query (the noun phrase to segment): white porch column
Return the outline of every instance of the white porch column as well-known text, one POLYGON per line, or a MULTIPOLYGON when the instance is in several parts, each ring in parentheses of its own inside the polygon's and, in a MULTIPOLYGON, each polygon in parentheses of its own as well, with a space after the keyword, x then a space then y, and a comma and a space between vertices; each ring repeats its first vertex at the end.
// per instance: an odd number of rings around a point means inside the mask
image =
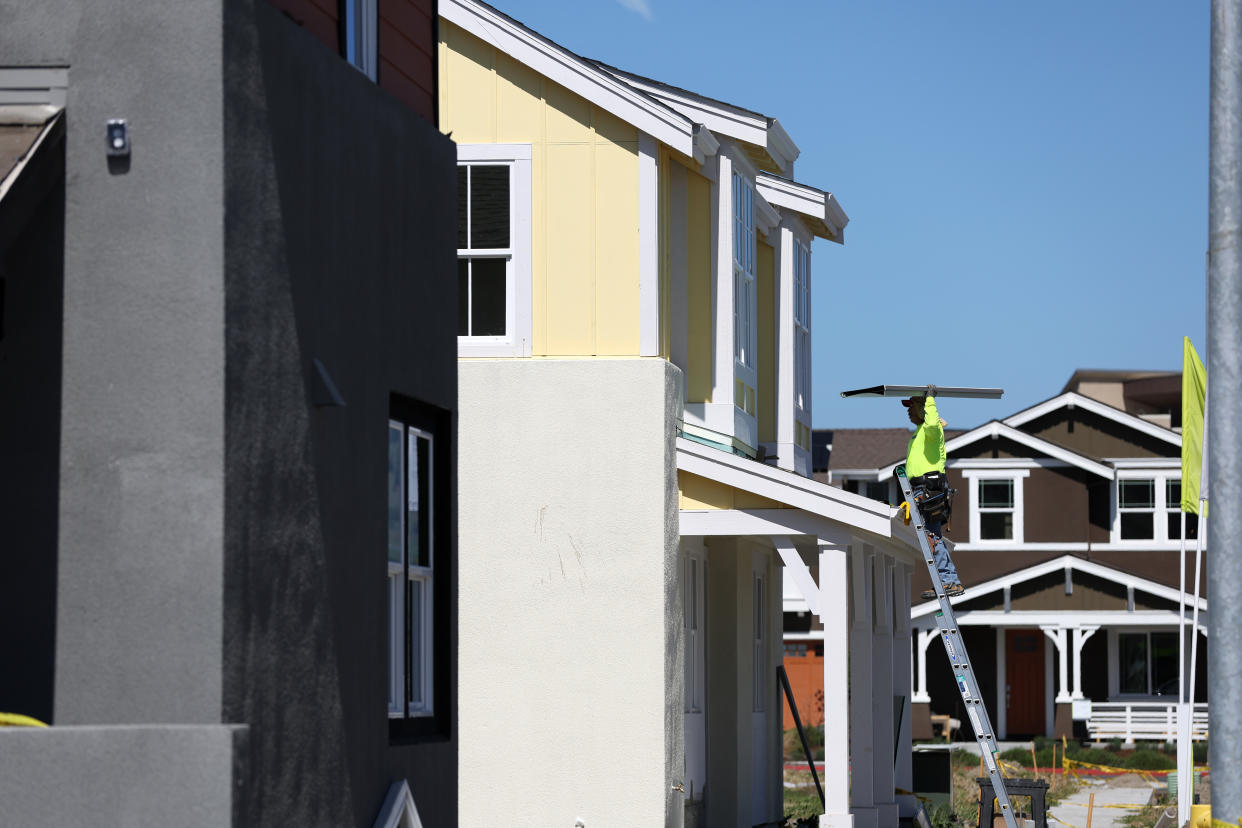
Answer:
POLYGON ((895 564, 891 556, 876 551, 872 558, 872 608, 872 680, 871 709, 873 781, 873 795, 878 825, 895 828, 898 821, 898 808, 895 797, 894 743, 893 705, 897 687, 894 677, 893 569, 895 564))
MULTIPOLYGON (((909 612, 912 568, 905 564, 898 564, 893 568, 892 583, 892 593, 894 628, 893 651, 893 695, 902 697, 900 728, 894 735, 897 747, 894 773, 895 787, 909 791, 913 790, 912 758, 910 749, 912 728, 911 673, 912 663, 911 630, 909 612)), ((917 810, 917 799, 909 794, 896 797, 899 808, 899 817, 912 817, 917 810)))
POLYGON ((927 687, 927 651, 929 646, 938 636, 938 630, 933 628, 918 630, 918 658, 917 685, 912 702, 917 703, 930 703, 930 698, 927 687))
POLYGON ((1067 640, 1066 628, 1052 625, 1041 626, 1041 629, 1057 648, 1059 663, 1059 673, 1058 688, 1055 700, 1056 703, 1069 703, 1071 699, 1069 688, 1067 640))
POLYGON ((716 154, 716 180, 711 189, 711 203, 713 219, 714 267, 712 280, 714 333, 713 379, 712 406, 734 406, 734 355, 733 322, 734 308, 733 284, 732 161, 725 152, 716 154))
POLYGON ((874 754, 874 733, 872 725, 873 671, 873 555, 865 550, 863 544, 856 542, 850 548, 850 587, 851 609, 849 678, 852 703, 849 707, 851 769, 851 810, 856 828, 878 828, 878 818, 875 806, 874 754))
POLYGON ((776 315, 777 340, 776 361, 777 384, 776 391, 776 447, 779 467, 791 470, 795 469, 794 447, 795 443, 794 378, 795 363, 794 336, 794 233, 786 220, 779 227, 779 243, 776 249, 777 308, 776 315))
POLYGON ((1097 626, 1078 626, 1073 629, 1073 647, 1074 667, 1072 699, 1084 699, 1081 687, 1082 665, 1081 655, 1083 647, 1092 634, 1100 628, 1097 626))
POLYGON ((849 671, 842 668, 850 657, 850 621, 849 614, 851 578, 847 546, 820 539, 818 543, 819 559, 819 594, 821 598, 820 616, 824 629, 824 660, 823 689, 826 726, 824 735, 825 765, 823 784, 825 795, 825 814, 820 817, 819 828, 853 828, 854 820, 850 812, 849 727, 829 726, 828 721, 841 721, 830 712, 849 710, 849 671))

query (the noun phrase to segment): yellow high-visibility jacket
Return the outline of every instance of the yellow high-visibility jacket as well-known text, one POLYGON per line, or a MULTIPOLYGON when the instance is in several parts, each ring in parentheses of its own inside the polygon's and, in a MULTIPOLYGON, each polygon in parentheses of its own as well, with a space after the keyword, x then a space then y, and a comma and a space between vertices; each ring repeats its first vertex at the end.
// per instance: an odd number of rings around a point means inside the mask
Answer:
POLYGON ((909 441, 907 453, 906 472, 908 478, 918 477, 930 471, 944 472, 946 468, 946 454, 944 432, 934 399, 930 394, 925 398, 923 423, 919 425, 909 441))

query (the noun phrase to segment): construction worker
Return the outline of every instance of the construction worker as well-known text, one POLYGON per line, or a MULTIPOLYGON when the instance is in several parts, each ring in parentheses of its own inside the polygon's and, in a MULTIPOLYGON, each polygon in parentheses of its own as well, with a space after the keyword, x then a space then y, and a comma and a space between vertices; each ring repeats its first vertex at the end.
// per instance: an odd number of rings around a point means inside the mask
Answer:
MULTIPOLYGON (((944 434, 945 421, 940 418, 934 399, 935 387, 931 385, 926 396, 917 396, 902 400, 910 420, 917 427, 908 444, 906 467, 906 473, 918 501, 932 489, 947 492, 945 439, 944 434)), ((947 596, 962 595, 964 590, 942 536, 943 518, 937 514, 931 515, 924 513, 924 520, 930 546, 934 551, 934 560, 947 596)), ((930 600, 937 598, 934 589, 921 592, 921 599, 930 600)))

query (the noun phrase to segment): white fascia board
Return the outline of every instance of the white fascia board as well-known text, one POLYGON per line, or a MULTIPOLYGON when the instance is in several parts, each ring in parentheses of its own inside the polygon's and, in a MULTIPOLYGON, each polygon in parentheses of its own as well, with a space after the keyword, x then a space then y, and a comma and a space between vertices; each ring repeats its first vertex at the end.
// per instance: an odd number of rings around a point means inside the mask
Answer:
POLYGON ((1081 408, 1176 446, 1181 447, 1181 435, 1174 431, 1164 428, 1142 418, 1076 392, 1069 391, 1059 395, 1008 417, 1003 422, 1011 426, 1019 426, 1061 408, 1081 408))
POLYGON ((769 152, 780 165, 783 170, 788 170, 800 155, 800 150, 791 137, 777 119, 773 118, 768 120, 768 146, 769 152))
POLYGON ((1160 458, 1103 458, 1117 469, 1138 470, 1157 470, 1180 469, 1182 464, 1181 457, 1160 458))
POLYGON ((0 181, 0 198, 2 200, 18 179, 30 161, 37 156, 45 141, 57 123, 61 109, 47 105, 5 107, 6 113, 10 118, 10 122, 29 123, 34 126, 42 122, 43 126, 35 139, 20 158, 0 181))
POLYGON ((1115 627, 1121 626, 1152 627, 1177 626, 1179 616, 1173 611, 1144 611, 1131 613, 1126 611, 1012 611, 1007 613, 1002 610, 964 611, 954 614, 959 626, 1028 627, 1046 626, 1051 627, 1072 627, 1081 625, 1115 627))
POLYGON ((827 239, 839 242, 843 241, 843 231, 848 219, 831 194, 813 187, 784 179, 761 171, 756 177, 756 190, 772 205, 811 219, 809 225, 815 234, 827 239))
POLYGON ((841 479, 875 481, 878 480, 878 470, 873 468, 858 468, 846 469, 833 469, 829 472, 834 476, 834 479, 841 479))
POLYGON ((756 187, 754 205, 757 209, 756 222, 757 227, 766 234, 779 225, 781 217, 777 209, 769 203, 760 191, 756 187))
POLYGON ((779 122, 775 119, 683 90, 678 90, 617 70, 613 74, 635 88, 653 97, 694 121, 702 124, 712 131, 764 149, 782 172, 788 172, 800 154, 800 150, 779 122))
POLYGON ((690 119, 646 95, 592 63, 584 60, 488 6, 468 0, 443 0, 438 7, 439 15, 530 68, 643 131, 685 156, 694 157, 694 124, 690 119))
MULTIPOLYGON (((1039 452, 1046 454, 1052 458, 1083 469, 1109 480, 1115 479, 1115 471, 1108 466, 1012 427, 1003 422, 994 420, 945 442, 946 454, 984 439, 997 438, 1006 438, 1039 452)), ((899 460, 880 469, 879 479, 884 480, 891 477, 896 466, 905 461, 899 460)))
POLYGON ((891 520, 896 510, 886 505, 783 470, 777 469, 679 437, 677 441, 677 468, 811 513, 884 538, 891 537, 891 520))
POLYGON ((699 164, 704 164, 707 158, 716 154, 720 145, 717 139, 705 125, 696 123, 693 128, 694 142, 694 160, 699 164))
MULTIPOLYGON (((1166 600, 1179 601, 1179 592, 1174 588, 1071 555, 1064 555, 999 577, 970 588, 965 594, 949 600, 955 604, 995 592, 1049 574, 1069 569, 1098 577, 1146 592, 1166 600)), ((937 611, 939 607, 938 601, 933 600, 912 607, 911 618, 921 617, 937 611)), ((1207 609, 1207 598, 1200 597, 1199 602, 1200 611, 1207 609)), ((1186 599, 1188 607, 1193 607, 1194 601, 1193 596, 1188 594, 1186 599)))

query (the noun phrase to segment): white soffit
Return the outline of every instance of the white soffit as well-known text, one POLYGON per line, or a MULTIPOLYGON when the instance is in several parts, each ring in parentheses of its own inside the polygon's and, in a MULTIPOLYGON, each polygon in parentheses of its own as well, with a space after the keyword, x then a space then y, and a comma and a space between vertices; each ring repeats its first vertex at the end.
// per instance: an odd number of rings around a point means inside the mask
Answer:
POLYGON ((683 115, 715 132, 761 149, 782 172, 790 171, 800 151, 791 138, 778 121, 757 113, 646 78, 600 63, 599 66, 633 87, 662 102, 683 115))
POLYGON ((472 0, 442 0, 438 6, 439 15, 532 69, 659 140, 676 151, 688 156, 694 156, 694 125, 688 118, 599 68, 596 64, 581 58, 486 4, 472 0))
MULTIPOLYGON (((1057 558, 1016 571, 969 588, 966 594, 950 600, 954 605, 1050 574, 1069 569, 1091 575, 1142 591, 1166 600, 1179 601, 1179 591, 1163 584, 1071 555, 1064 555, 1057 558)), ((911 619, 931 614, 939 609, 938 601, 933 600, 914 606, 911 611, 911 619)), ((1194 605, 1193 595, 1188 593, 1186 597, 1186 607, 1191 610, 1194 605)), ((1199 610, 1206 611, 1208 607, 1206 598, 1200 597, 1199 610)))
POLYGON ((1011 426, 1018 426, 1034 420, 1050 412, 1063 408, 1081 408, 1176 446, 1181 447, 1181 435, 1169 429, 1164 428, 1149 421, 1099 401, 1071 391, 1059 395, 1008 417, 1003 422, 1011 426))
MULTIPOLYGON (((1000 421, 992 421, 945 442, 946 454, 984 439, 1006 438, 1039 452, 1110 480, 1115 478, 1115 471, 1110 467, 1050 442, 1021 431, 1000 421)), ((892 476, 895 467, 905 461, 898 461, 881 468, 879 479, 884 480, 892 476)))
POLYGON ((885 504, 806 478, 719 450, 679 436, 676 443, 677 469, 725 484, 885 538, 892 537, 892 517, 896 510, 885 504))
POLYGON ((756 189, 773 206, 795 212, 806 219, 806 224, 817 236, 842 243, 844 229, 849 220, 839 203, 831 193, 760 171, 756 177, 756 189))

